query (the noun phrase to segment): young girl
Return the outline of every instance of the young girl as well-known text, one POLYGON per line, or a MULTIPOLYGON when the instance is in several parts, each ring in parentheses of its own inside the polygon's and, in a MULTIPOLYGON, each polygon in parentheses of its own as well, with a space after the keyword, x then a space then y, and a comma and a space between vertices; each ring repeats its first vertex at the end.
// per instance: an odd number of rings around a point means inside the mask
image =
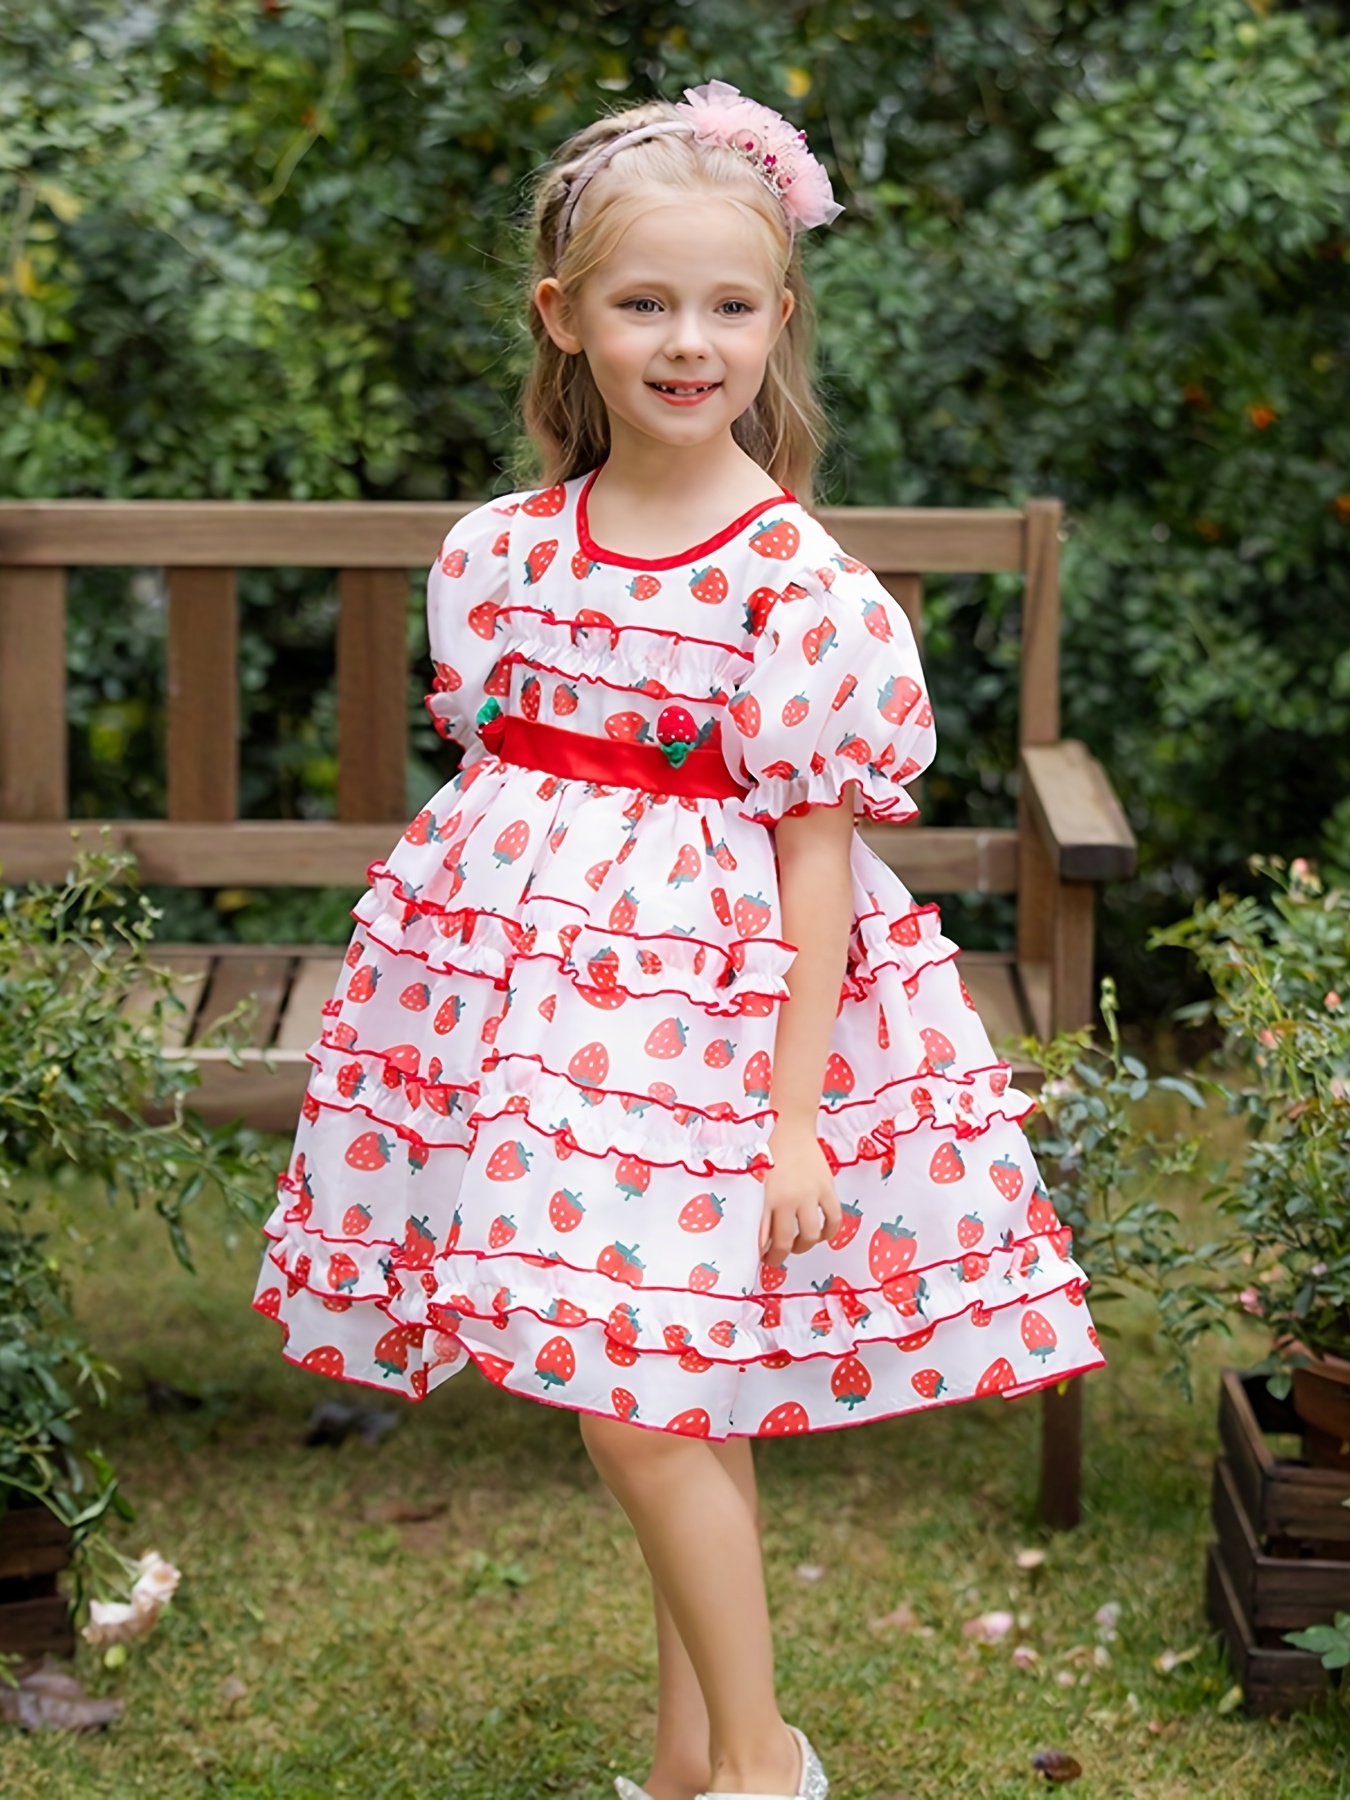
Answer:
POLYGON ((797 234, 837 214, 825 172, 779 115, 716 83, 597 122, 565 145, 540 186, 526 423, 544 466, 541 486, 479 507, 452 529, 428 581, 434 720, 467 750, 461 768, 370 873, 340 984, 326 1012, 291 1163, 280 1181, 256 1306, 284 1324, 287 1356, 311 1369, 420 1398, 470 1361, 502 1389, 575 1410, 593 1463, 631 1520, 653 1579, 661 1691, 655 1755, 645 1790, 620 1779, 627 1800, 825 1795, 828 1783, 809 1742, 778 1714, 757 1528, 751 1438, 824 1430, 983 1394, 1018 1395, 1101 1362, 1077 1269, 1018 1124, 1030 1108, 991 1049, 938 920, 854 834, 855 817, 901 822, 917 812, 904 787, 934 756, 933 721, 909 624, 881 584, 806 511, 817 426, 797 234))

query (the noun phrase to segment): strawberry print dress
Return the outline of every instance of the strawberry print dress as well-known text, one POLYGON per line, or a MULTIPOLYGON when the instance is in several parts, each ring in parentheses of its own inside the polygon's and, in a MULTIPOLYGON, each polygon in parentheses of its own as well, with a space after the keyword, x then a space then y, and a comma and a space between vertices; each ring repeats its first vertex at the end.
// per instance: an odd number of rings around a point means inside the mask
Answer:
POLYGON ((773 826, 788 813, 842 802, 869 819, 904 822, 918 811, 905 786, 934 756, 934 725, 908 620, 877 579, 785 492, 683 555, 648 561, 615 555, 592 540, 585 503, 594 475, 482 505, 453 527, 428 580, 433 716, 440 734, 466 747, 461 766, 369 873, 339 984, 325 1008, 291 1158, 279 1181, 254 1306, 281 1324, 286 1357, 313 1370, 418 1399, 470 1362, 511 1393, 661 1429, 715 1438, 809 1432, 994 1393, 1013 1397, 1102 1363, 1085 1284, 1019 1125, 1032 1106, 992 1050, 939 920, 855 834, 851 854, 854 919, 817 1124, 844 1211, 834 1239, 773 1268, 758 1257, 776 1024, 795 950, 782 936, 773 826))

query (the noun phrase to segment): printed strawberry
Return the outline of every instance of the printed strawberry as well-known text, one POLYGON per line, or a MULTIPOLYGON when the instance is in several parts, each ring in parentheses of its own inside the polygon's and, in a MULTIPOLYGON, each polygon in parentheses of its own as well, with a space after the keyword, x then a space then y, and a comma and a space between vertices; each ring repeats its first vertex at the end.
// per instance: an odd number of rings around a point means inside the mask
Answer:
POLYGON ((525 1175, 528 1169, 532 1154, 519 1141, 505 1141, 496 1146, 488 1161, 485 1172, 487 1179, 495 1181, 507 1181, 519 1179, 525 1175))
POLYGON ((835 1252, 843 1250, 854 1240, 860 1227, 862 1215, 861 1208, 853 1203, 846 1202, 841 1205, 841 1220, 834 1233, 827 1241, 828 1247, 835 1252))
POLYGON ((630 932, 636 920, 637 912, 637 901, 632 889, 625 889, 611 908, 608 922, 611 930, 622 932, 630 932))
POLYGON ((664 1327, 663 1336, 666 1347, 676 1352, 685 1347, 691 1339, 691 1334, 688 1328, 682 1324, 674 1323, 664 1327))
POLYGON ((399 996, 400 1005, 405 1009, 416 1012, 425 1011, 430 1004, 431 994, 429 986, 424 982, 419 981, 409 984, 399 996))
POLYGON ((869 1372, 857 1356, 850 1354, 837 1363, 831 1375, 831 1390, 837 1402, 844 1404, 851 1411, 865 1400, 871 1391, 873 1383, 869 1372))
POLYGON ((677 887, 696 878, 702 869, 702 860, 696 847, 686 844, 681 847, 674 863, 666 879, 668 885, 677 887))
POLYGON ((790 521, 781 518, 766 522, 749 538, 749 547, 759 555, 772 560, 787 561, 796 554, 800 544, 800 533, 790 521))
POLYGON ((568 1073, 573 1082, 582 1087, 597 1087, 602 1086, 609 1072, 609 1056, 606 1046, 597 1040, 583 1046, 574 1053, 568 1064, 568 1073))
POLYGON ((999 1357, 981 1375, 975 1391, 976 1398, 1001 1393, 1016 1385, 1016 1378, 1013 1370, 1006 1358, 999 1357))
POLYGON ((743 938, 755 937, 766 928, 771 918, 771 907, 761 894, 739 896, 734 905, 733 912, 735 928, 743 938))
POLYGON ((638 1414, 638 1402, 629 1390, 616 1386, 611 1392, 611 1403, 617 1417, 624 1422, 631 1422, 638 1414))
POLYGON ((606 1327, 607 1335, 624 1346, 629 1346, 636 1342, 640 1330, 638 1317, 633 1307, 628 1303, 620 1303, 614 1308, 609 1316, 606 1327))
MULTIPOLYGON (((598 892, 604 881, 612 864, 613 859, 607 858, 591 866, 585 873, 584 879, 593 890, 598 892)), ((565 928, 558 935, 564 943, 564 947, 570 952, 571 943, 574 939, 579 928, 565 928), (565 935, 570 929, 570 936, 565 935)))
POLYGON ((877 639, 884 642, 890 641, 893 635, 891 625, 885 609, 878 601, 868 600, 864 602, 863 619, 867 629, 877 639))
POLYGON ((560 1189, 551 1196, 549 1204, 549 1219, 555 1230, 561 1233, 569 1233, 581 1223, 585 1209, 578 1195, 566 1189, 560 1189))
POLYGON ((634 1287, 641 1286, 645 1266, 636 1254, 637 1246, 630 1248, 615 1242, 606 1246, 601 1252, 597 1260, 597 1270, 612 1279, 634 1287))
POLYGON ((822 1091, 822 1096, 826 1103, 833 1105, 845 1100, 855 1087, 855 1075, 847 1060, 836 1052, 831 1052, 827 1060, 822 1091))
POLYGON ((325 1345, 310 1350, 302 1359, 301 1366, 306 1369, 339 1380, 344 1374, 345 1363, 342 1351, 332 1345, 325 1345))
POLYGON ((968 1213, 959 1221, 957 1231, 959 1245, 966 1250, 973 1249, 982 1239, 984 1232, 984 1226, 978 1215, 968 1213))
POLYGON ((538 1003, 537 1012, 552 1024, 556 1011, 557 995, 549 994, 538 1003))
POLYGON ((959 1278, 963 1283, 971 1283, 981 1281, 988 1272, 990 1261, 989 1255, 970 1253, 961 1258, 958 1268, 959 1278))
POLYGON ((465 1003, 463 997, 456 994, 448 997, 439 1008, 433 1021, 433 1028, 438 1034, 445 1035, 453 1029, 462 1015, 465 1003))
POLYGON ((873 753, 869 742, 856 733, 847 733, 836 747, 839 754, 862 766, 873 760, 873 753))
POLYGON ((794 727, 808 717, 810 709, 810 703, 806 694, 798 693, 785 701, 781 711, 781 720, 785 727, 794 727))
POLYGON ((959 1149, 951 1141, 944 1141, 934 1153, 929 1166, 929 1179, 940 1184, 949 1184, 963 1179, 965 1172, 964 1160, 959 1149))
POLYGON ((552 710, 556 716, 567 716, 576 712, 578 705, 578 694, 575 686, 568 683, 559 683, 554 690, 552 702, 552 710))
POLYGON ((529 828, 526 821, 518 819, 502 830, 495 841, 493 853, 499 867, 515 862, 523 853, 529 841, 529 828))
POLYGON ((520 695, 520 705, 522 716, 531 721, 538 721, 543 687, 537 677, 531 674, 525 677, 522 683, 520 695))
POLYGON ((660 592, 661 582, 651 574, 638 574, 629 584, 627 592, 637 601, 646 601, 660 592))
POLYGON ((473 1353, 475 1363, 483 1375, 496 1386, 504 1387, 508 1375, 512 1372, 514 1365, 511 1361, 475 1349, 473 1353))
POLYGON ((898 1310, 902 1317, 912 1317, 919 1311, 927 1297, 927 1285, 922 1276, 912 1270, 889 1278, 881 1283, 883 1299, 898 1310))
POLYGON ((598 987, 577 982, 575 992, 589 1004, 601 1010, 614 1010, 623 1005, 627 997, 623 990, 616 987, 598 987))
POLYGON ((888 722, 897 725, 901 724, 922 698, 922 690, 912 678, 902 675, 898 677, 893 675, 888 677, 878 696, 878 711, 888 722))
POLYGON ((507 1215, 501 1214, 496 1217, 489 1228, 488 1237, 488 1247, 495 1250, 503 1248, 513 1240, 517 1232, 517 1228, 514 1219, 507 1215))
POLYGON ((942 1374, 936 1369, 927 1368, 919 1371, 911 1378, 911 1385, 920 1397, 930 1401, 935 1400, 945 1391, 946 1385, 942 1374))
POLYGON ((347 1000, 354 1003, 363 1003, 373 998, 381 973, 371 964, 367 964, 357 969, 348 986, 346 996, 347 1000))
POLYGON ((560 1335, 547 1341, 540 1350, 535 1360, 535 1371, 543 1385, 547 1388, 564 1386, 573 1379, 576 1371, 576 1361, 572 1346, 566 1338, 560 1335))
POLYGON ((1020 1334, 1025 1347, 1032 1356, 1043 1359, 1049 1357, 1057 1347, 1058 1340, 1054 1328, 1042 1314, 1034 1310, 1028 1310, 1023 1316, 1020 1325, 1020 1334))
POLYGON ((559 547, 557 539, 542 540, 532 547, 526 558, 524 580, 526 587, 537 583, 551 565, 559 547))
POLYGON ((562 512, 566 502, 566 489, 562 484, 558 484, 533 495, 521 505, 520 510, 525 514, 537 517, 552 517, 562 512))
POLYGON ((816 666, 837 643, 837 634, 834 626, 828 616, 824 616, 818 624, 810 628, 803 636, 803 654, 808 665, 816 666))
POLYGON ((386 1331, 377 1341, 374 1348, 374 1360, 386 1376, 407 1373, 410 1350, 420 1347, 424 1333, 424 1327, 405 1324, 396 1324, 386 1331))
POLYGON ((990 1177, 994 1185, 1006 1201, 1015 1202, 1023 1191, 1024 1177, 1021 1167, 1008 1156, 1004 1155, 991 1163, 989 1170, 990 1177))
POLYGON ((665 1427, 667 1431, 698 1438, 709 1438, 711 1430, 711 1421, 707 1412, 701 1408, 691 1408, 670 1419, 665 1427))
POLYGON ((707 1066, 719 1069, 727 1067, 735 1057, 735 1046, 729 1038, 719 1038, 711 1041, 705 1049, 703 1059, 707 1066))
POLYGON ((902 1218, 898 1217, 895 1221, 884 1223, 875 1230, 869 1242, 868 1262, 871 1273, 878 1282, 883 1282, 908 1270, 917 1252, 917 1238, 913 1231, 904 1225, 902 1218))
POLYGON ((350 1167, 364 1172, 376 1170, 384 1166, 389 1162, 392 1152, 392 1144, 381 1133, 372 1130, 359 1135, 349 1146, 345 1154, 345 1160, 350 1167))
POLYGON ((754 696, 746 694, 729 703, 727 710, 741 735, 747 739, 754 739, 758 734, 761 723, 761 716, 758 703, 754 696))
POLYGON ((688 1281, 691 1292, 708 1292, 715 1288, 720 1278, 720 1273, 714 1264, 703 1262, 691 1269, 688 1281))
POLYGON ((459 579, 464 573, 469 560, 468 554, 462 547, 456 547, 445 552, 440 561, 441 573, 451 579, 459 579))
POLYGON ((343 1252, 336 1252, 330 1257, 326 1279, 331 1289, 338 1293, 348 1292, 355 1287, 359 1278, 358 1266, 352 1258, 343 1252))
POLYGON ((1027 1221, 1029 1229, 1036 1234, 1052 1232, 1059 1228, 1059 1219, 1043 1185, 1038 1182, 1033 1190, 1033 1194, 1028 1206, 1027 1221))
POLYGON ((759 1425, 757 1436, 795 1435, 809 1432, 810 1420, 805 1408, 799 1402, 789 1401, 781 1404, 766 1415, 759 1425))
POLYGON ((788 781, 797 778, 800 772, 794 763, 785 758, 780 758, 773 761, 766 763, 762 772, 765 778, 777 779, 788 781))
POLYGON ((749 635, 761 636, 770 612, 781 596, 773 587, 765 586, 753 591, 745 601, 744 629, 749 635))
POLYGON ((639 1197, 647 1191, 651 1178, 651 1165, 630 1153, 620 1157, 616 1166, 615 1177, 616 1184, 628 1199, 639 1197))
POLYGON ((770 1094, 772 1077, 772 1062, 768 1052, 761 1049, 752 1054, 743 1072, 743 1087, 748 1099, 767 1104, 770 1094))
POLYGON ((644 1050, 648 1056, 661 1059, 673 1059, 683 1053, 688 1037, 687 1026, 677 1017, 668 1017, 657 1024, 648 1035, 644 1044, 644 1050))
POLYGON ((404 840, 418 846, 425 845, 434 835, 434 816, 430 809, 425 809, 416 816, 403 833, 404 840))
POLYGON ((343 1098, 354 1099, 359 1095, 366 1082, 365 1073, 360 1063, 354 1061, 340 1066, 337 1074, 336 1083, 339 1093, 343 1098))
POLYGON ((725 1200, 709 1191, 697 1195, 685 1203, 678 1216, 678 1223, 684 1231, 692 1233, 704 1233, 712 1230, 721 1222, 724 1212, 725 1200))
POLYGON ((877 1040, 878 1047, 884 1051, 890 1048, 890 1035, 884 1007, 878 1007, 877 1040))
POLYGON ((341 1227, 343 1236, 350 1239, 360 1239, 371 1222, 371 1210, 363 1204, 356 1203, 347 1207, 344 1213, 341 1227))
POLYGON ((728 595, 728 585, 726 577, 722 570, 710 565, 701 570, 695 570, 689 581, 689 588, 692 596, 696 601, 706 604, 720 604, 728 595))
POLYGON ((412 1269, 427 1268, 434 1259, 436 1251, 436 1239, 426 1218, 409 1217, 406 1222, 401 1258, 404 1266, 412 1269))
POLYGON ((650 742, 648 721, 642 713, 630 710, 608 714, 604 720, 604 728, 607 736, 617 742, 650 742))

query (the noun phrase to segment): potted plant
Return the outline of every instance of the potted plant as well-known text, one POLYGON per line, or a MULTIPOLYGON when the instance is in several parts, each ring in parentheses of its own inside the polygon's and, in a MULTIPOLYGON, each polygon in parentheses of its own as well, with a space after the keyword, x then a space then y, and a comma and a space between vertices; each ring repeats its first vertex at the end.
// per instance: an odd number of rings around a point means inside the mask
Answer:
POLYGON ((125 853, 85 852, 65 883, 8 888, 0 896, 0 1575, 7 1598, 0 1606, 0 1652, 71 1648, 70 1603, 56 1592, 58 1571, 75 1559, 78 1602, 90 1582, 127 1593, 123 1601, 93 1601, 92 1637, 105 1643, 145 1625, 173 1588, 161 1565, 125 1562, 102 1533, 111 1511, 131 1516, 108 1460, 87 1441, 87 1412, 101 1403, 111 1371, 85 1342, 72 1314, 51 1237, 38 1227, 39 1212, 58 1215, 76 1181, 100 1180, 109 1201, 153 1205, 165 1220, 175 1252, 190 1266, 186 1222, 189 1209, 209 1191, 254 1223, 267 1199, 265 1139, 237 1125, 211 1131, 189 1108, 198 1073, 190 1062, 163 1051, 165 1019, 178 1008, 169 973, 153 964, 154 907, 128 891, 135 859, 125 853))

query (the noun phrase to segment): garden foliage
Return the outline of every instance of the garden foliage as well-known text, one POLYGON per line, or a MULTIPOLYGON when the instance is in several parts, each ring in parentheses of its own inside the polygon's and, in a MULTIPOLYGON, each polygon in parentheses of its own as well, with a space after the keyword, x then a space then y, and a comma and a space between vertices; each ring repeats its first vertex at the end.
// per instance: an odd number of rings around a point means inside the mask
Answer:
MULTIPOLYGON (((338 0, 0 0, 0 491, 23 495, 479 496, 520 472, 511 391, 522 366, 520 222, 529 178, 558 139, 600 109, 718 75, 782 106, 809 129, 848 212, 808 250, 822 311, 822 373, 836 431, 824 497, 859 502, 993 505, 1058 492, 1072 511, 1066 552, 1065 729, 1086 739, 1119 783, 1144 848, 1141 877, 1113 895, 1105 926, 1121 979, 1139 982, 1145 926, 1243 870, 1250 850, 1350 857, 1350 424, 1343 402, 1350 355, 1350 37, 1341 8, 1253 0, 663 0, 585 5, 536 0, 390 0, 376 8, 338 0)), ((244 586, 245 803, 258 816, 332 808, 331 601, 325 586, 294 574, 244 586)), ((928 651, 944 742, 925 801, 937 822, 1004 823, 1011 817, 1017 584, 952 580, 932 594, 928 651)), ((92 814, 159 804, 159 597, 152 581, 130 606, 111 607, 106 576, 79 591, 72 643, 77 807, 92 814)), ((420 725, 409 785, 423 796, 443 766, 420 725)))

